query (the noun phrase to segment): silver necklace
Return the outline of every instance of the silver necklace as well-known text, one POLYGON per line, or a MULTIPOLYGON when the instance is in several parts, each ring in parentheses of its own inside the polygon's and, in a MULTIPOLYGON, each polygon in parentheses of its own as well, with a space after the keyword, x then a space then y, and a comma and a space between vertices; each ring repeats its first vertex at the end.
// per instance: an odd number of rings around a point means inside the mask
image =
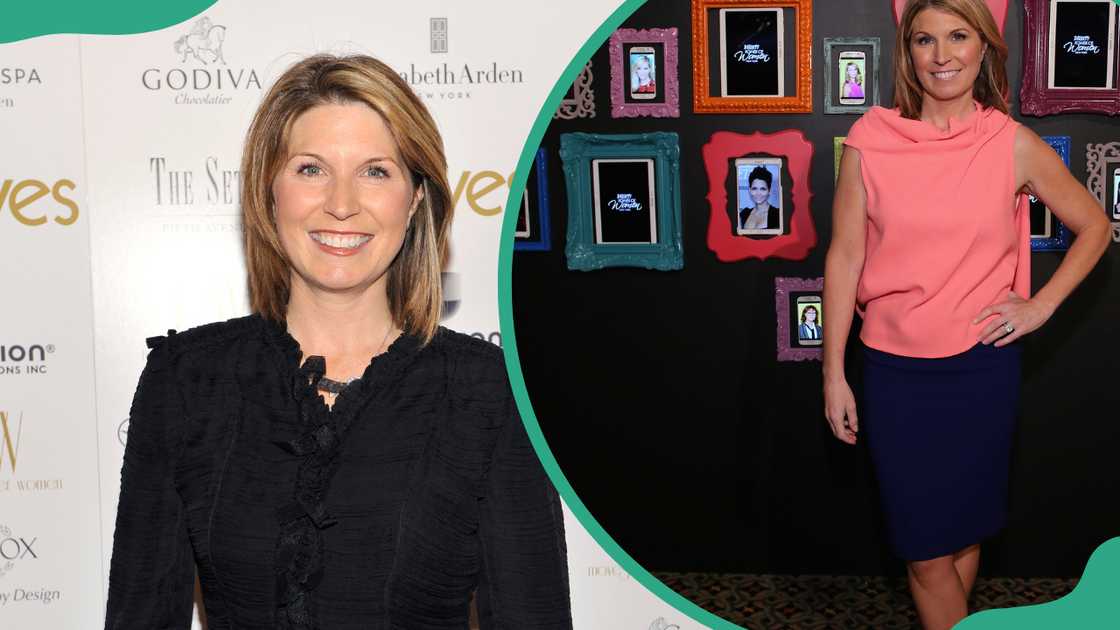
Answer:
MULTIPOLYGON (((320 377, 317 383, 317 389, 335 396, 339 394, 350 385, 361 377, 354 376, 344 381, 340 381, 328 378, 325 375, 320 377)), ((393 325, 391 321, 390 324, 380 344, 375 352, 375 356, 382 352, 393 329, 393 325)))

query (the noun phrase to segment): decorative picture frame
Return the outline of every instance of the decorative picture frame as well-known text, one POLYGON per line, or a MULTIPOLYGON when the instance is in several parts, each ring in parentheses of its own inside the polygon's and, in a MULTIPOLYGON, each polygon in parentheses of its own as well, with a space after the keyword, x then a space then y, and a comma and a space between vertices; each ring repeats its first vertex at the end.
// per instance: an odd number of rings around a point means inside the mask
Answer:
POLYGON ((611 68, 611 117, 618 118, 646 116, 664 118, 675 118, 680 117, 678 67, 678 29, 673 27, 665 29, 618 29, 611 35, 608 46, 611 68), (655 84, 659 86, 653 93, 646 94, 648 101, 629 98, 635 91, 630 84, 634 79, 628 57, 639 48, 650 48, 649 54, 653 57, 659 57, 663 62, 656 67, 655 84), (660 57, 656 53, 656 46, 661 48, 660 57))
POLYGON ((708 178, 708 199, 710 211, 707 240, 708 246, 721 262, 734 262, 751 258, 765 259, 771 257, 802 261, 818 241, 810 209, 811 195, 809 183, 813 147, 801 131, 792 129, 769 134, 758 132, 749 135, 726 131, 716 131, 702 148, 701 152, 708 178), (791 183, 790 192, 791 213, 788 233, 763 239, 737 235, 730 217, 726 184, 733 160, 751 155, 784 156, 791 183))
MULTIPOLYGON (((1072 241, 1072 232, 1056 217, 1051 214, 1050 218, 1051 232, 1051 237, 1036 237, 1032 232, 1031 239, 1031 251, 1060 251, 1068 249, 1072 241)), ((1067 136, 1043 136, 1042 139, 1050 145, 1060 156, 1068 169, 1070 164, 1071 138, 1067 136)))
POLYGON ((653 132, 641 134, 599 134, 576 132, 562 134, 560 154, 564 170, 568 202, 567 242, 565 248, 568 269, 586 271, 614 267, 637 267, 659 270, 674 270, 683 268, 683 251, 681 231, 679 136, 672 132, 653 132), (597 221, 608 210, 601 205, 597 166, 613 163, 635 163, 650 162, 649 172, 654 180, 648 183, 651 206, 648 211, 655 223, 649 231, 654 242, 601 242, 600 235, 605 233, 606 227, 597 221))
MULTIPOLYGON (((1023 72, 1020 100, 1021 113, 1025 115, 1042 116, 1061 113, 1074 112, 1098 113, 1112 115, 1120 114, 1120 77, 1118 73, 1120 65, 1120 10, 1112 0, 1024 0, 1024 21, 1023 72), (1050 88, 1052 69, 1050 64, 1053 29, 1051 10, 1055 2, 1065 2, 1080 2, 1107 5, 1111 11, 1114 26, 1112 36, 1104 49, 1112 68, 1108 72, 1111 88, 1050 88)), ((1095 42, 1098 47, 1107 42, 1095 42)))
POLYGON ((880 62, 880 37, 845 37, 841 38, 824 38, 823 42, 825 63, 824 70, 824 114, 840 114, 863 113, 867 111, 873 106, 880 104, 879 72, 880 62), (841 80, 838 75, 834 78, 834 59, 839 60, 839 56, 833 54, 835 49, 869 49, 871 53, 871 70, 863 76, 864 104, 846 104, 833 102, 833 83, 841 80))
POLYGON ((1116 204, 1120 202, 1120 193, 1114 187, 1119 185, 1114 181, 1116 169, 1120 168, 1120 142, 1088 143, 1086 153, 1088 175, 1086 181, 1086 187, 1102 206, 1107 215, 1112 221, 1112 241, 1120 244, 1120 220, 1117 219, 1116 204), (1113 208, 1107 207, 1111 196, 1113 208), (1110 187, 1113 192, 1110 196, 1110 187), (1110 172, 1114 177, 1109 177, 1110 172))
POLYGON ((553 117, 555 119, 571 120, 578 118, 594 118, 596 114, 594 96, 594 91, 591 86, 593 81, 592 62, 590 59, 572 84, 570 97, 565 95, 553 117))
POLYGON ((521 207, 525 206, 528 198, 528 221, 529 237, 515 236, 514 247, 515 251, 547 251, 551 249, 550 219, 550 204, 548 188, 548 166, 547 151, 542 147, 537 150, 532 169, 534 177, 527 178, 527 188, 523 194, 521 207), (535 187, 528 185, 531 179, 535 179, 535 187))
MULTIPOLYGON (((812 75, 811 68, 812 34, 812 0, 692 0, 693 113, 812 113, 812 75), (722 95, 712 95, 713 86, 710 74, 723 60, 716 45, 716 60, 709 56, 714 44, 709 39, 709 13, 714 12, 718 21, 721 10, 732 9, 746 10, 787 9, 793 9, 795 15, 793 30, 795 35, 792 42, 784 41, 784 47, 795 46, 792 57, 794 68, 793 95, 773 96, 722 96, 727 85, 721 83, 718 73, 715 81, 716 93, 722 95)), ((791 86, 785 85, 781 91, 786 94, 791 86)), ((780 71, 779 76, 784 83, 784 73, 780 71)))
POLYGON ((821 307, 824 285, 824 278, 803 279, 799 278, 775 277, 776 336, 777 361, 787 361, 822 360, 822 341, 817 330, 815 339, 811 339, 809 334, 802 335, 795 327, 800 317, 793 316, 811 306, 817 309, 817 326, 822 325, 826 314, 821 307), (792 341, 796 333, 798 341, 792 341), (799 298, 806 301, 799 302, 799 298))
MULTIPOLYGON (((1008 10, 1008 0, 985 0, 997 24, 1001 34, 1003 34, 1008 10)), ((894 21, 898 24, 907 0, 891 0, 893 9, 894 21)))

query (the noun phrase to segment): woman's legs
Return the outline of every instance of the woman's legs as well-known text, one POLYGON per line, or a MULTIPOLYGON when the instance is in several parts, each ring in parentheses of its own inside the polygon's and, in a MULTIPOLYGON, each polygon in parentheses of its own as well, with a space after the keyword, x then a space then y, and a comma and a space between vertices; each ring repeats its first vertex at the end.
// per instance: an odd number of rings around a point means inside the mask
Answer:
POLYGON ((979 563, 980 551, 980 545, 977 543, 953 553, 953 564, 961 580, 966 599, 967 600, 970 594, 976 578, 979 563))
POLYGON ((979 558, 979 544, 975 544, 951 554, 927 560, 907 562, 909 584, 923 628, 927 630, 947 630, 968 614, 967 600, 975 581, 979 558))

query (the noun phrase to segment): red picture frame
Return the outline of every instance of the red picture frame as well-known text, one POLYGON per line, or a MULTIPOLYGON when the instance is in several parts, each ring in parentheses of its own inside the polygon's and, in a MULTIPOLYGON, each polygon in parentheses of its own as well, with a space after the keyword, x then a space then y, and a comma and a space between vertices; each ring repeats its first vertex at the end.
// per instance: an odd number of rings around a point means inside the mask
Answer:
POLYGON ((1024 0, 1024 30, 1023 73, 1020 94, 1020 110, 1023 115, 1041 116, 1071 112, 1081 112, 1113 115, 1120 114, 1120 78, 1117 74, 1120 59, 1114 60, 1112 89, 1049 88, 1049 58, 1050 0, 1024 0))
POLYGON ((710 211, 707 239, 708 246, 721 262, 735 262, 751 258, 764 259, 772 257, 793 260, 803 260, 817 243, 817 236, 810 209, 811 195, 809 181, 813 147, 800 130, 786 130, 770 134, 758 132, 749 135, 727 131, 716 131, 702 148, 702 154, 708 178, 708 200, 710 211), (785 157, 792 185, 790 201, 792 208, 789 233, 764 239, 736 234, 727 211, 728 198, 725 183, 730 172, 730 160, 752 154, 763 154, 785 157))
MULTIPOLYGON (((1008 0, 985 0, 997 24, 1001 34, 1003 34, 1008 10, 1008 0)), ((895 23, 899 23, 902 12, 908 0, 892 0, 893 12, 895 23)))

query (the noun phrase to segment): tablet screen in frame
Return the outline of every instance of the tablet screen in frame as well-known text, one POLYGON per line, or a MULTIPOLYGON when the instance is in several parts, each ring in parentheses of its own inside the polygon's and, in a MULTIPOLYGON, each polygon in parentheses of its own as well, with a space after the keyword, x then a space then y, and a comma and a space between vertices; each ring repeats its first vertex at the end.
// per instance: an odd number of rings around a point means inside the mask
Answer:
POLYGON ((1114 79, 1116 59, 1115 43, 1117 22, 1117 5, 1110 0, 1050 0, 1048 87, 1054 89, 1112 89, 1115 83, 1114 79))
POLYGON ((654 167, 654 160, 647 158, 595 159, 591 161, 595 227, 595 242, 599 244, 657 244, 657 214, 654 167))
POLYGON ((736 8, 719 10, 720 30, 720 67, 721 95, 725 97, 784 97, 784 46, 783 13, 781 9, 736 8))

